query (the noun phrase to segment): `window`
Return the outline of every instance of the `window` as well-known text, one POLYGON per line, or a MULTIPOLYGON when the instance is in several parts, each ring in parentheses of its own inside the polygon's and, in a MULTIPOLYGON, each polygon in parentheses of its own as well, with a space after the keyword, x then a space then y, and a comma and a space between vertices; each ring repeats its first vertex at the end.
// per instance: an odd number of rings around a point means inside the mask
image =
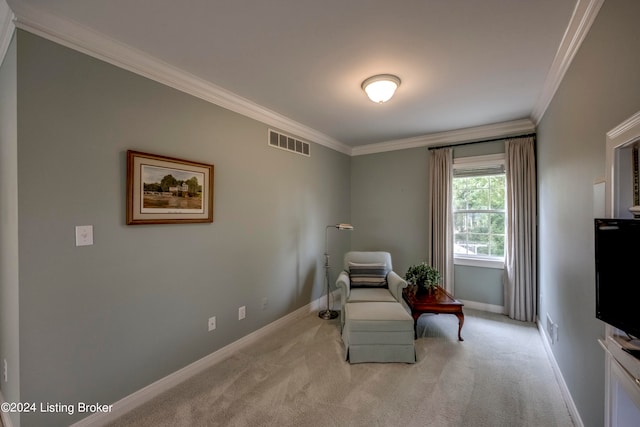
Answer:
POLYGON ((461 259, 499 261, 501 265, 504 258, 505 248, 505 186, 504 155, 492 155, 457 159, 454 162, 453 193, 454 241, 454 255, 457 264, 462 264, 461 259))

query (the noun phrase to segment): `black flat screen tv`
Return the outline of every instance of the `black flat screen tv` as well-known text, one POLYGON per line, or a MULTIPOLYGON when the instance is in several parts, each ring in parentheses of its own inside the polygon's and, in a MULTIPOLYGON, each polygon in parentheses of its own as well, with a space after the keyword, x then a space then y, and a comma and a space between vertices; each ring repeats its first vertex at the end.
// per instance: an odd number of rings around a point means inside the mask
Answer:
POLYGON ((636 338, 640 338, 640 220, 628 219, 595 219, 595 261, 596 283, 596 317, 636 338))

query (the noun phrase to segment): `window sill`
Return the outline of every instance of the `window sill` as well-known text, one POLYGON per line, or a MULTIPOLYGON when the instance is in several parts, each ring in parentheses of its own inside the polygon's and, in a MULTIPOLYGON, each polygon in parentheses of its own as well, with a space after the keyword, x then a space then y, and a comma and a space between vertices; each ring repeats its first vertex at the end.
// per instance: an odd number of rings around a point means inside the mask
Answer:
POLYGON ((498 269, 504 269, 504 259, 498 258, 488 258, 474 257, 454 256, 454 265, 458 265, 478 267, 498 269))

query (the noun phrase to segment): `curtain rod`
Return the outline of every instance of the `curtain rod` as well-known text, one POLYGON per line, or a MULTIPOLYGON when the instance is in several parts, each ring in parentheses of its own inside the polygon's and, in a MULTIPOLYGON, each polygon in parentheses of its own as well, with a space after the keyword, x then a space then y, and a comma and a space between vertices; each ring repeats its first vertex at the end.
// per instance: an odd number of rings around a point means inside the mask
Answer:
POLYGON ((529 134, 524 134, 512 136, 508 136, 502 137, 483 140, 465 142, 461 143, 453 143, 434 146, 428 146, 428 150, 450 147, 455 147, 475 144, 507 140, 508 139, 521 138, 533 136, 535 137, 537 133, 527 133, 529 134))

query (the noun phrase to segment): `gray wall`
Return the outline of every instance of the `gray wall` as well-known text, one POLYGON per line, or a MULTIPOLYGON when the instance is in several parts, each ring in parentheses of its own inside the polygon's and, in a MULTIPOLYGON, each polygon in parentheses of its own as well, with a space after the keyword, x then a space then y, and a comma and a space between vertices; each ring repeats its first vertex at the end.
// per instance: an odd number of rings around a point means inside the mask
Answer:
POLYGON ((604 334, 603 323, 595 319, 593 220, 593 184, 605 176, 605 133, 640 110, 640 41, 637 24, 640 20, 640 3, 635 0, 617 0, 605 2, 538 128, 539 230, 539 246, 540 318, 544 319, 547 313, 559 324, 559 341, 551 347, 585 425, 594 427, 603 425, 604 389, 604 355, 596 340, 604 334))
MULTIPOLYGON (((305 305, 323 294, 324 231, 327 224, 350 221, 350 157, 312 143, 310 158, 268 147, 266 125, 18 30, 18 175, 20 307, 20 401, 46 402, 113 402, 305 305), (214 224, 125 226, 125 155, 127 148, 210 163, 215 165, 214 224), (94 246, 74 247, 74 226, 94 225, 94 246), (217 331, 207 332, 207 318, 216 315, 217 331), (247 319, 238 322, 238 307, 246 305, 247 319), (267 308, 262 310, 262 298, 268 298, 267 308)), ((83 416, 23 414, 22 425, 64 425, 83 416)), ((331 252, 339 257, 350 247, 349 232, 333 236, 331 252)))
POLYGON ((455 294, 456 298, 467 301, 490 305, 499 307, 504 305, 504 291, 503 278, 504 270, 501 268, 494 268, 460 265, 454 265, 454 278, 455 294))
MULTIPOLYGON (((17 133, 17 67, 16 44, 14 37, 0 68, 0 374, 6 359, 8 369, 7 382, 2 375, 0 382, 0 388, 6 402, 20 402, 19 361, 19 318, 18 255, 18 208, 17 133)), ((11 414, 12 421, 16 426, 20 425, 18 414, 11 414)))
POLYGON ((428 253, 427 219, 428 207, 427 193, 428 181, 427 151, 424 147, 351 157, 351 209, 353 225, 352 250, 382 250, 391 252, 394 270, 403 277, 410 265, 426 260, 428 253))

